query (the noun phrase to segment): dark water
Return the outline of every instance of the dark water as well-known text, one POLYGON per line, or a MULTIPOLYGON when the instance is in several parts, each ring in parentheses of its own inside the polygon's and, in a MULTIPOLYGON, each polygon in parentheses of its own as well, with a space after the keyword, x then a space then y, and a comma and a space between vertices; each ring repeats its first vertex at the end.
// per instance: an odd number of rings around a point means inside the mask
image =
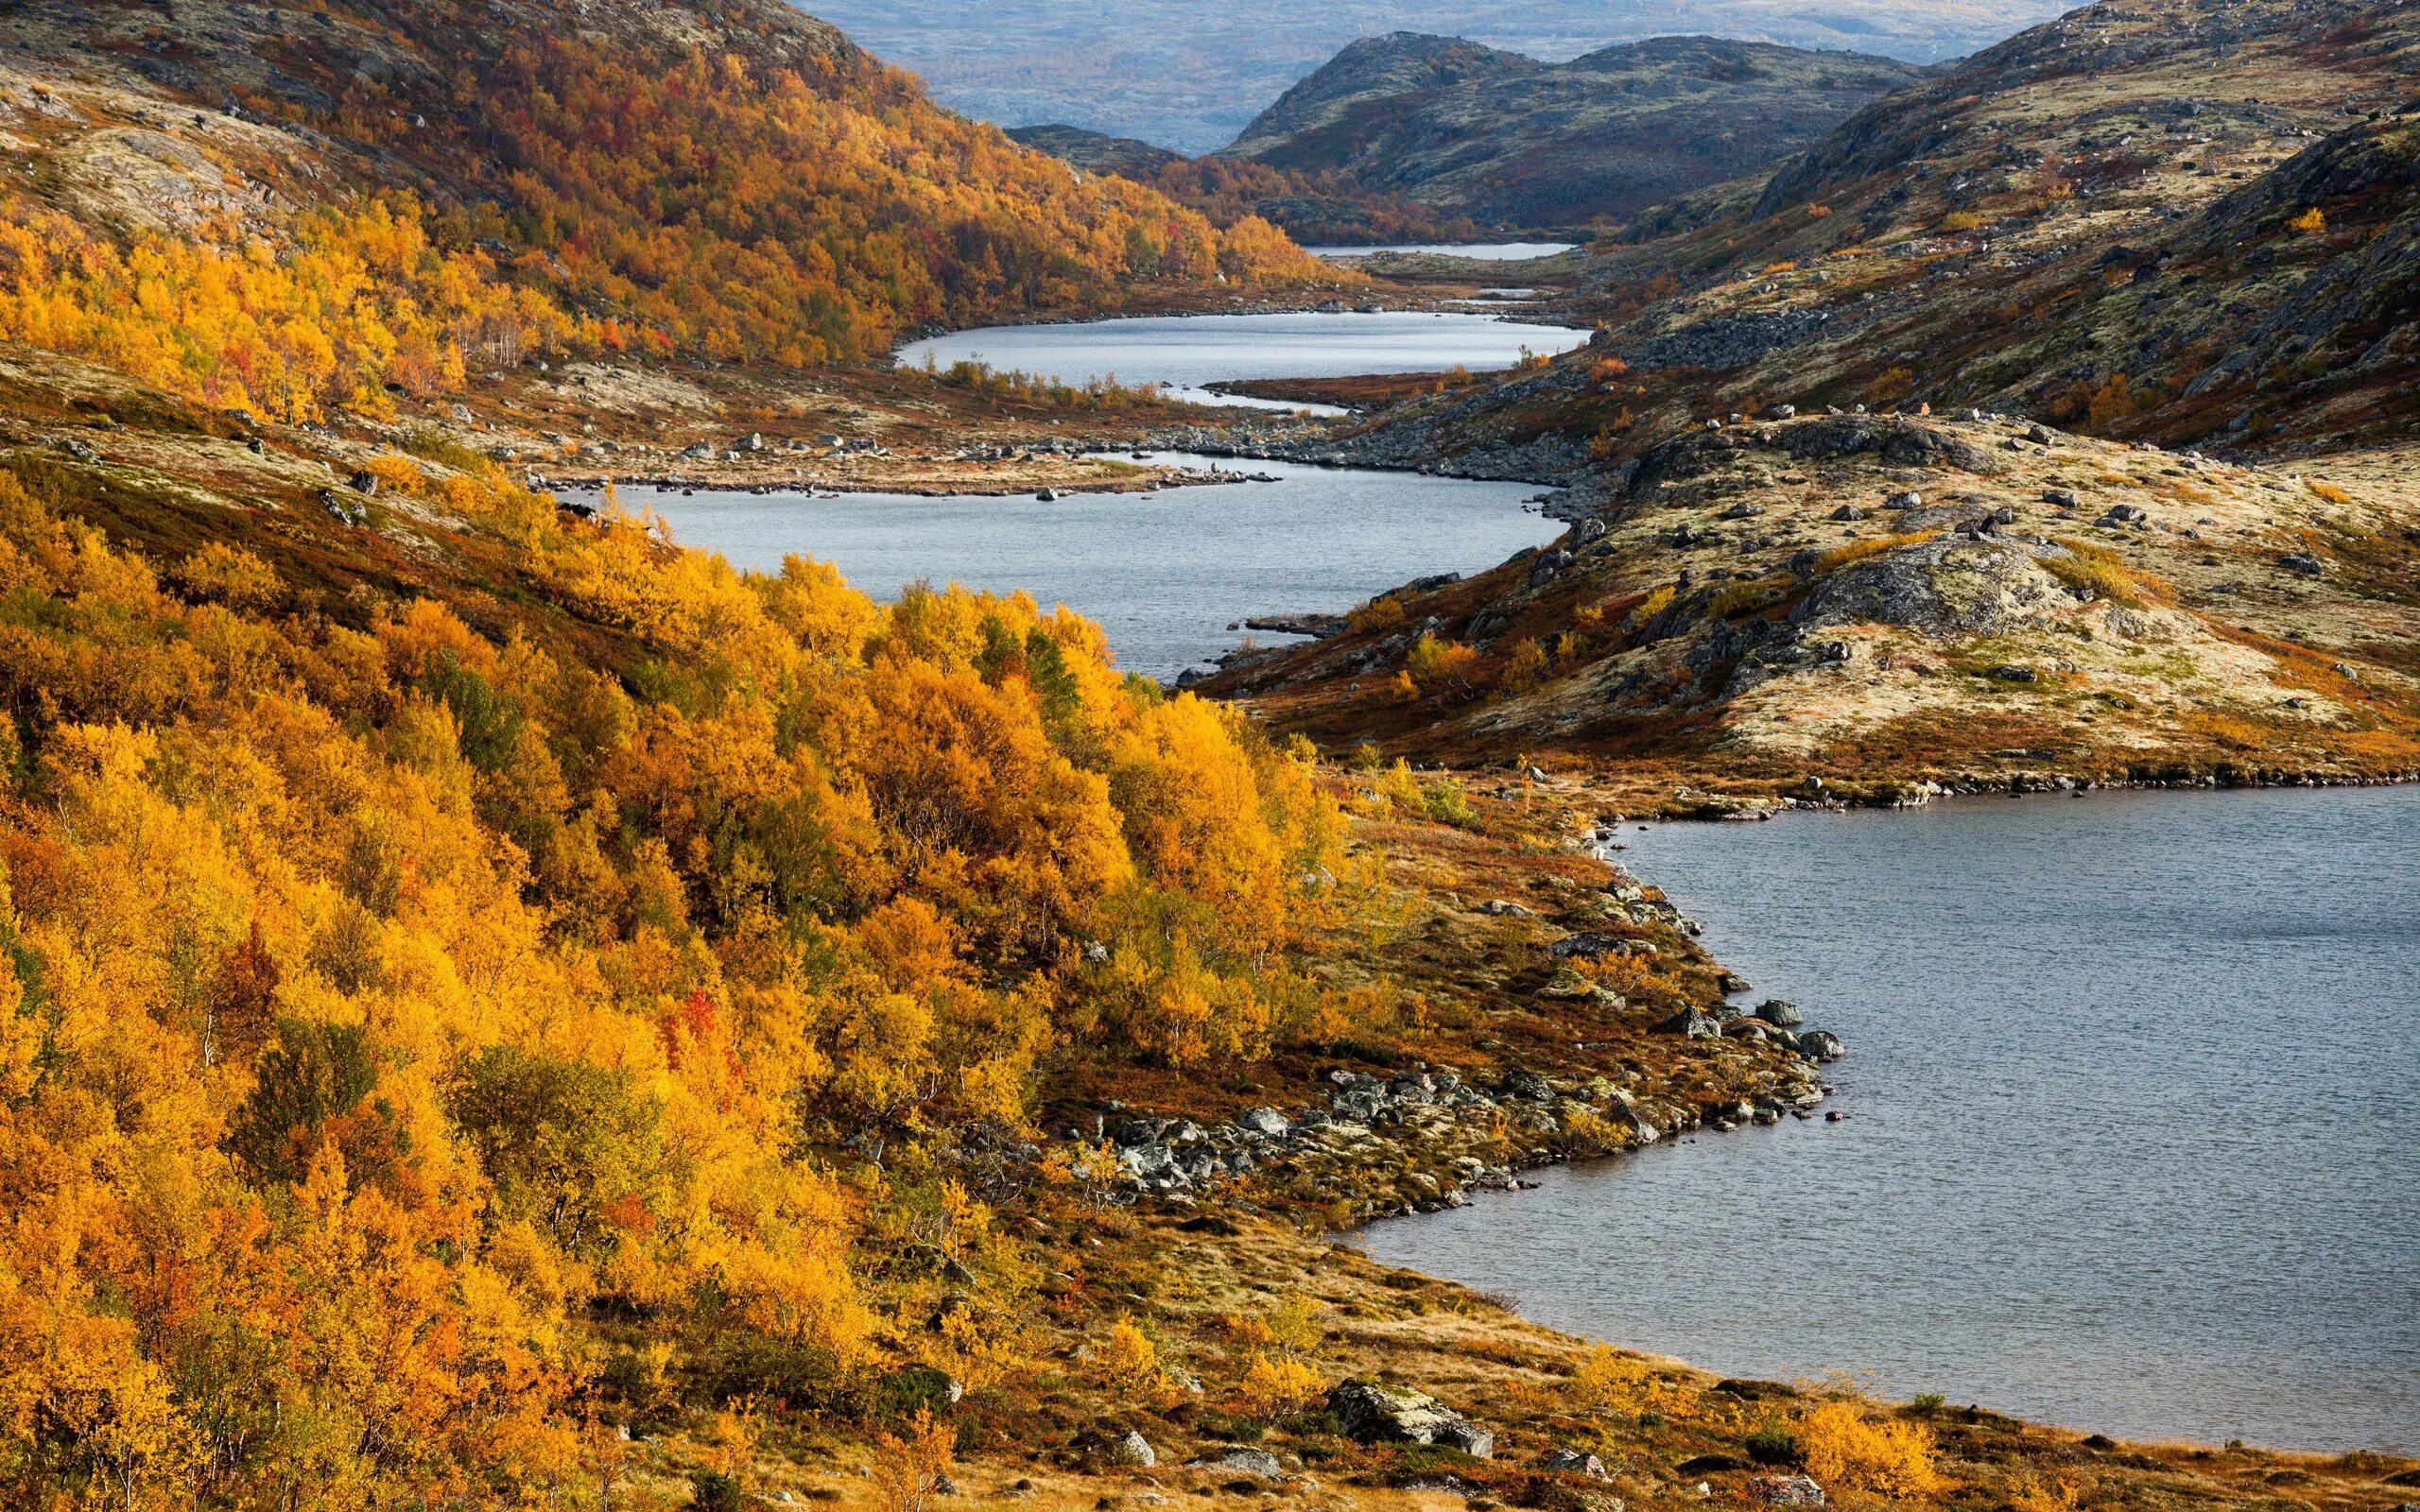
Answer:
POLYGON ((1584 343, 1588 332, 1468 313, 1391 312, 1370 314, 1300 312, 1296 313, 1146 318, 977 329, 917 341, 901 348, 896 358, 904 366, 921 366, 929 358, 942 369, 963 359, 1079 384, 1112 377, 1128 386, 1167 385, 1173 397, 1204 403, 1286 409, 1319 408, 1271 401, 1252 401, 1207 392, 1207 384, 1268 377, 1326 377, 1445 370, 1459 365, 1476 372, 1511 368, 1527 352, 1555 354, 1584 343))
POLYGON ((1471 1209, 1374 1226, 1362 1238, 1377 1257, 1510 1293, 1534 1319, 1731 1372, 1787 1378, 1847 1370, 1899 1397, 1925 1391, 2120 1436, 2420 1452, 2420 789, 1962 800, 1917 813, 1788 816, 1765 825, 1677 825, 1623 833, 1624 862, 1699 918, 1718 956, 1847 1040, 1850 1058, 1830 1069, 1849 1120, 1697 1137, 1590 1168, 1551 1173, 1541 1191, 1480 1198, 1471 1209))
MULTIPOLYGON (((1519 549, 1550 541, 1562 527, 1523 507, 1536 487, 1258 461, 1218 465, 1278 475, 1280 482, 1201 486, 1148 493, 1068 495, 1046 504, 1031 496, 938 498, 856 493, 835 498, 623 489, 624 507, 660 512, 680 542, 718 552, 739 567, 776 572, 788 553, 834 562, 854 584, 887 601, 917 578, 1003 592, 1027 589, 1046 607, 1060 601, 1102 624, 1120 665, 1167 679, 1242 639, 1224 627, 1247 616, 1281 611, 1338 611, 1419 576, 1489 568, 1519 549)), ((1206 468, 1213 459, 1159 454, 1161 459, 1206 468)))

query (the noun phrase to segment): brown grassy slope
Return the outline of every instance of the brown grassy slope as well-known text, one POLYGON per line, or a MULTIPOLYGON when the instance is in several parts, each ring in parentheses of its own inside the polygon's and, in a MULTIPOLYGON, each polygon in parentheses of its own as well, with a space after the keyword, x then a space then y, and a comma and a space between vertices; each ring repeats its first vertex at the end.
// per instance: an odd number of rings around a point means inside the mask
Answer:
POLYGON ((1693 770, 1739 776, 1911 779, 1978 769, 2117 776, 2178 771, 2389 773, 2420 767, 2420 489, 2407 456, 2268 469, 2224 464, 1998 421, 1807 417, 1728 427, 1659 447, 1594 495, 1600 511, 1567 563, 1525 559, 1440 591, 1392 595, 1346 635, 1239 662, 1209 684, 1333 747, 1374 736, 1394 749, 1464 759, 1549 752, 1663 757, 1693 770), (1478 648, 1476 665, 1405 696, 1396 678, 1424 632, 1478 648), (1548 653, 1525 681, 1514 662, 1525 643, 1548 653))
POLYGON ((1587 356, 1565 359, 1548 378, 1399 419, 1449 451, 1544 435, 1606 439, 1617 457, 1714 416, 1776 404, 1982 405, 2133 438, 2269 450, 2404 442, 2415 435, 2415 198, 2408 83, 2420 58, 2420 23, 2407 8, 2279 0, 2121 0, 2035 28, 1937 78, 1878 101, 1769 180, 1746 180, 1646 214, 1618 243, 1600 244, 1572 311, 1606 326, 1587 356), (1588 364, 1611 356, 1630 367, 1622 384, 1590 382, 1588 364))

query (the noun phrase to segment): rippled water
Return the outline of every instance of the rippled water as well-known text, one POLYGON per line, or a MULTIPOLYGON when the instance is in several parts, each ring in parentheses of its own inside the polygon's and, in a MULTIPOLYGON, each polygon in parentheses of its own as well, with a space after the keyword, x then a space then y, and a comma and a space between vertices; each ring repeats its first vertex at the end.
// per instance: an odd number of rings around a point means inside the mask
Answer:
POLYGON ((1381 253, 1433 254, 1480 261, 1514 261, 1557 255, 1574 249, 1577 244, 1563 242, 1519 242, 1494 244, 1405 244, 1350 247, 1321 247, 1305 249, 1314 255, 1329 259, 1361 257, 1381 253))
POLYGON ((1542 1189, 1364 1230, 1374 1255, 1510 1294, 1533 1319, 1732 1372, 1788 1378, 1848 1369, 1900 1397, 1923 1391, 2122 1436, 2420 1452, 2420 789, 1962 800, 1917 813, 1788 816, 1765 825, 1671 825, 1622 835, 1626 863, 1700 919, 1719 957, 1846 1039, 1851 1057, 1831 1069, 1847 1119, 1692 1138, 1610 1162, 1549 1174, 1542 1189))
MULTIPOLYGON (((1046 606, 1061 601, 1102 624, 1121 665, 1166 679, 1239 641, 1224 627, 1246 616, 1283 611, 1337 611, 1418 576, 1480 570, 1557 535, 1560 525, 1522 507, 1535 487, 1257 461, 1215 465, 1276 475, 1280 481, 1170 489, 1152 493, 949 498, 856 493, 834 499, 623 488, 625 507, 657 510, 681 542, 720 553, 740 567, 774 572, 792 552, 836 563, 854 583, 885 600, 919 577, 1006 592, 1025 588, 1046 606)), ((1156 459, 1207 468, 1215 459, 1155 453, 1156 459)))
POLYGON ((1080 384, 1111 377, 1132 387, 1153 382, 1168 386, 1173 397, 1206 403, 1276 408, 1319 407, 1217 395, 1206 390, 1209 384, 1270 377, 1326 377, 1446 370, 1458 365, 1478 371, 1510 368, 1527 352, 1557 353, 1584 343, 1588 332, 1466 313, 1392 312, 1371 313, 1300 313, 1147 318, 976 329, 921 340, 899 349, 899 363, 919 367, 928 359, 944 369, 963 359, 1080 384))

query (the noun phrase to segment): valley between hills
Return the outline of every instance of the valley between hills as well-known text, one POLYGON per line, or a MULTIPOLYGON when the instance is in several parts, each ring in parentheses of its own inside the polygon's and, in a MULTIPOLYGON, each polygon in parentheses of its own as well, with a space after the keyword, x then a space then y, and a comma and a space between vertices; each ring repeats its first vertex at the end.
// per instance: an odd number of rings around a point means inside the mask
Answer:
MULTIPOLYGON (((1616 863, 1609 826, 2050 787, 2406 782, 2420 771, 2420 121, 2411 9, 2332 0, 2107 0, 1944 64, 1854 60, 1810 102, 1787 49, 1671 48, 1679 114, 1617 112, 1603 161, 1754 94, 1791 123, 1751 160, 1696 152, 1564 214, 1526 136, 1478 174, 1436 174, 1298 95, 1294 158, 1057 161, 950 112, 832 27, 771 2, 276 6, 34 2, 0 17, 0 1485, 25 1507, 1152 1507, 1223 1501, 1361 1512, 1512 1507, 2408 1508, 2420 1462, 2385 1452, 2136 1442, 1840 1380, 1754 1381, 1541 1329, 1494 1295, 1376 1264, 1340 1238, 1367 1219, 1458 1207, 1544 1164, 1824 1116, 1841 1040, 1734 976, 1660 888, 1616 863), (810 556, 746 574, 573 485, 947 495, 1150 491, 1202 480, 1136 455, 1160 449, 1535 482, 1563 534, 1495 568, 1390 591, 1168 687, 1126 669, 1081 606, 921 583, 880 604, 810 556), (1259 384, 1342 416, 1203 409, 1111 382, 889 362, 907 337, 993 323, 1157 314, 1437 309, 1512 284, 1586 344, 1506 369, 1259 384), (1279 204, 1392 233, 1588 226, 1573 251, 1529 263, 1306 256, 1279 204)), ((1551 94, 1556 68, 1660 88, 1651 42, 1591 66, 1487 63, 1551 94)), ((1461 118, 1473 93, 1428 82, 1419 119, 1461 118)))

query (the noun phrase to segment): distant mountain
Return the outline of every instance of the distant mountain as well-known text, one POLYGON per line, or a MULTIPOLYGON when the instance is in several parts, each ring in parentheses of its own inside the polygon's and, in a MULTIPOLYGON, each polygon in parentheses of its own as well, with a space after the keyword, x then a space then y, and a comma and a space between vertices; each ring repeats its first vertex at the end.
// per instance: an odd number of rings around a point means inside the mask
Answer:
POLYGON ((1280 227, 1298 242, 1309 246, 1469 240, 1478 232, 1468 215, 1425 205, 1391 191, 1367 189, 1342 174, 1275 167, 1247 159, 1210 157, 1192 159, 1145 142, 1064 125, 1011 128, 1008 133, 1015 141, 1089 172, 1118 176, 1150 187, 1201 213, 1222 230, 1248 216, 1257 216, 1280 227))
POLYGON ((1927 77, 1923 67, 1858 53, 1822 52, 1703 37, 1668 37, 1609 47, 1554 65, 1460 39, 1396 33, 1354 43, 1252 122, 1225 153, 1296 171, 1330 173, 1490 224, 1557 227, 1632 214, 1666 198, 1747 173, 1807 146, 1874 99, 1927 77))
POLYGON ((1854 49, 1927 64, 1966 55, 2068 9, 2064 0, 1236 0, 1211 7, 1190 0, 812 0, 814 9, 880 54, 923 75, 941 103, 1004 126, 1063 121, 1196 154, 1224 146, 1270 102, 1357 38, 1402 30, 1460 35, 1488 46, 1547 60, 1569 60, 1613 43, 1686 31, 1807 48, 1854 49))

